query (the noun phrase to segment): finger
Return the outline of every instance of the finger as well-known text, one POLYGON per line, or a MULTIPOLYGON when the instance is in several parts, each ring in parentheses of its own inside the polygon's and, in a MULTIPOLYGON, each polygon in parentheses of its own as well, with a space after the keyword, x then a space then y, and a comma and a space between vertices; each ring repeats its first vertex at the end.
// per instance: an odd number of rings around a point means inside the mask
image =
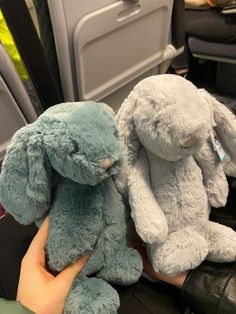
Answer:
POLYGON ((38 257, 38 255, 43 253, 44 255, 44 250, 48 237, 48 231, 49 221, 48 217, 47 217, 42 224, 39 229, 36 235, 32 241, 26 255, 33 257, 38 257))
POLYGON ((69 265, 60 273, 59 273, 55 279, 59 285, 61 283, 64 290, 68 292, 75 278, 78 274, 83 268, 86 264, 91 254, 86 254, 77 260, 76 262, 69 265))

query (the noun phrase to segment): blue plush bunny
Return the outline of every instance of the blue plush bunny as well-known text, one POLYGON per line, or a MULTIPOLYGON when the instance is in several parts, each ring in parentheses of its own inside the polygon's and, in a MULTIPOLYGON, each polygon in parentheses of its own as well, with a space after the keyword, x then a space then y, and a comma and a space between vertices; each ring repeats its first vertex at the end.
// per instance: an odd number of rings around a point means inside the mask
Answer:
POLYGON ((92 102, 63 103, 52 107, 40 116, 37 121, 20 129, 14 136, 4 159, 0 181, 0 200, 8 211, 22 224, 40 223, 47 214, 49 214, 49 236, 46 248, 49 268, 59 271, 68 264, 75 261, 88 250, 93 252, 83 272, 77 276, 65 304, 64 313, 116 313, 119 303, 118 293, 105 281, 123 285, 131 284, 137 281, 142 271, 142 262, 138 252, 128 247, 125 209, 120 195, 117 191, 111 177, 119 171, 124 154, 124 149, 115 124, 113 111, 105 104, 92 102), (52 194, 53 178, 59 174, 59 181, 56 188, 52 194), (96 277, 88 278, 88 276, 95 273, 96 277))

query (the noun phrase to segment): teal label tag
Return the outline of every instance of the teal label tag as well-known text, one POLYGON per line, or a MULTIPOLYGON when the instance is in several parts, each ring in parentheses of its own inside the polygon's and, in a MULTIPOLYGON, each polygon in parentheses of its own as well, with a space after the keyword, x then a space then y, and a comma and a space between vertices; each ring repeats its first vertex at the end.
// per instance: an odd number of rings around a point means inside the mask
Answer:
POLYGON ((225 159, 226 154, 219 140, 215 131, 213 129, 210 135, 211 140, 213 147, 214 150, 217 154, 221 162, 222 161, 225 159))

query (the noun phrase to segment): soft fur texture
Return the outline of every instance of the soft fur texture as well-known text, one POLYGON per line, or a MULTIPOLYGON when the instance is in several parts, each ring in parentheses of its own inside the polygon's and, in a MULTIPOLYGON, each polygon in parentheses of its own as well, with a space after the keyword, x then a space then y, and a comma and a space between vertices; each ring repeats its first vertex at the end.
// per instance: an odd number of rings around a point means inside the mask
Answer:
POLYGON ((155 270, 170 275, 176 275, 182 272, 196 267, 205 259, 218 262, 236 261, 236 233, 230 228, 208 221, 210 205, 217 207, 225 205, 228 194, 228 186, 224 171, 223 164, 213 150, 213 146, 210 140, 210 132, 215 129, 228 156, 227 167, 228 173, 233 174, 236 168, 232 161, 236 162, 236 118, 228 109, 204 90, 198 90, 193 84, 179 76, 167 74, 147 78, 139 82, 122 105, 117 115, 117 121, 120 132, 128 151, 127 165, 122 171, 127 173, 128 181, 126 183, 118 173, 117 181, 118 187, 129 196, 132 216, 138 233, 146 244, 149 255, 155 270))
POLYGON ((136 282, 141 274, 142 268, 142 261, 138 252, 128 247, 125 209, 120 195, 116 189, 111 176, 119 171, 124 155, 124 148, 117 130, 113 112, 109 107, 102 103, 88 102, 58 104, 52 107, 39 117, 37 121, 19 130, 14 136, 4 159, 0 181, 0 200, 8 211, 22 224, 29 224, 42 221, 45 216, 49 214, 49 235, 46 249, 50 268, 59 271, 82 255, 89 251, 93 252, 83 272, 77 276, 66 302, 64 313, 102 313, 116 313, 119 305, 119 298, 117 293, 106 281, 117 284, 126 285, 136 282), (52 194, 52 178, 59 174, 59 183, 52 194), (92 274, 96 274, 95 278, 87 278, 92 274))

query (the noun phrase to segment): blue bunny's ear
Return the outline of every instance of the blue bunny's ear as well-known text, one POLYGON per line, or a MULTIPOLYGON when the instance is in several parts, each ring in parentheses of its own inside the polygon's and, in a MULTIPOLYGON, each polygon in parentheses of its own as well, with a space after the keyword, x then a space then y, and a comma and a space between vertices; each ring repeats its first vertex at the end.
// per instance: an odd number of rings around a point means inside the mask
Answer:
POLYGON ((37 126, 37 122, 26 126, 16 132, 12 139, 12 141, 7 150, 5 158, 2 165, 2 169, 0 177, 0 201, 9 213, 13 215, 18 222, 24 224, 30 224, 41 220, 45 215, 50 203, 51 169, 44 151, 42 135, 37 126))

